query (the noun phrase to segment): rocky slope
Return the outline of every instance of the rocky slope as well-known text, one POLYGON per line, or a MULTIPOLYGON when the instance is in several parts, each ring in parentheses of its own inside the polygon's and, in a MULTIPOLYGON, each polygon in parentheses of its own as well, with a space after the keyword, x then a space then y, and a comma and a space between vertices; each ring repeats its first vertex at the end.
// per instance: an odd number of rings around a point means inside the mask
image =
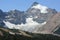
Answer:
POLYGON ((51 18, 49 18, 51 19, 47 21, 47 23, 42 27, 37 29, 39 30, 36 31, 44 33, 53 33, 60 34, 60 13, 58 13, 55 15, 51 18))

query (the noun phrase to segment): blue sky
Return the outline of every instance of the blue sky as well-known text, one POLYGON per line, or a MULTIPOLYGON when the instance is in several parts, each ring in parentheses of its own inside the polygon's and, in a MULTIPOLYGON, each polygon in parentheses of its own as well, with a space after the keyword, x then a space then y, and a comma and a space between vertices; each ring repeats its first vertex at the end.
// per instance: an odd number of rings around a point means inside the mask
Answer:
POLYGON ((57 9, 55 10, 60 11, 60 0, 0 0, 0 9, 4 10, 2 11, 7 11, 15 9, 23 11, 25 11, 34 3, 32 2, 37 2, 41 4, 42 5, 44 5, 50 8, 57 9))

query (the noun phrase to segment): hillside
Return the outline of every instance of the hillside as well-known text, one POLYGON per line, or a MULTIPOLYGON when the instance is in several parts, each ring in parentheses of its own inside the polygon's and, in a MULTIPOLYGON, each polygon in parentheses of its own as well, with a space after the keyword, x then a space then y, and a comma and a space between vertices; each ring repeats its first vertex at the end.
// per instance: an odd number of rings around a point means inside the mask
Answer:
POLYGON ((9 29, 0 28, 0 40, 60 40, 60 36, 52 34, 39 34, 31 33, 22 31, 21 30, 19 34, 19 32, 14 32, 9 29))

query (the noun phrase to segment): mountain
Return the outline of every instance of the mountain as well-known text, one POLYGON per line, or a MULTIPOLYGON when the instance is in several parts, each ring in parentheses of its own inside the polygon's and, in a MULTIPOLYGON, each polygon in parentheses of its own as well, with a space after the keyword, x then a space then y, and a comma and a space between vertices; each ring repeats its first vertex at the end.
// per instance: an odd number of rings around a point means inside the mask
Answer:
POLYGON ((4 12, 0 10, 0 13, 2 17, 1 16, 2 22, 0 22, 0 24, 4 24, 4 28, 14 29, 25 30, 23 31, 34 32, 40 32, 36 30, 39 28, 43 29, 42 28, 43 26, 47 24, 49 20, 51 20, 52 17, 57 14, 57 11, 54 9, 49 8, 40 4, 36 2, 34 2, 31 6, 30 8, 25 11, 21 11, 14 9, 16 10, 11 10, 7 12, 4 12))
POLYGON ((5 18, 5 17, 7 14, 0 9, 0 26, 6 25, 3 23, 3 21, 5 18))
POLYGON ((25 21, 25 16, 23 10, 22 12, 18 10, 14 9, 16 10, 13 10, 9 11, 7 16, 6 17, 5 21, 8 21, 14 24, 19 24, 23 23, 24 25, 25 21))
POLYGON ((27 16, 32 17, 33 17, 33 20, 39 23, 42 23, 48 20, 54 15, 58 12, 54 9, 49 8, 40 4, 36 2, 34 2, 30 8, 26 11, 27 15, 27 16))
POLYGON ((60 34, 60 13, 58 13, 55 15, 51 18, 50 17, 50 21, 49 19, 46 24, 43 26, 37 29, 37 32, 46 33, 51 33, 60 34))

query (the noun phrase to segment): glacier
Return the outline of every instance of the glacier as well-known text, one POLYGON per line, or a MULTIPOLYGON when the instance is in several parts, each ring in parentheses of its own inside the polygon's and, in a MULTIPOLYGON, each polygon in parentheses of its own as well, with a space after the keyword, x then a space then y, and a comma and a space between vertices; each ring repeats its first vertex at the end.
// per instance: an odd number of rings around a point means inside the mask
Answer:
POLYGON ((17 29, 27 31, 31 32, 38 26, 42 27, 42 26, 46 24, 46 22, 42 23, 41 24, 35 21, 33 21, 33 18, 29 17, 31 18, 26 18, 26 23, 24 25, 23 23, 19 24, 16 25, 11 23, 7 21, 2 21, 5 23, 5 27, 11 29, 17 29))

